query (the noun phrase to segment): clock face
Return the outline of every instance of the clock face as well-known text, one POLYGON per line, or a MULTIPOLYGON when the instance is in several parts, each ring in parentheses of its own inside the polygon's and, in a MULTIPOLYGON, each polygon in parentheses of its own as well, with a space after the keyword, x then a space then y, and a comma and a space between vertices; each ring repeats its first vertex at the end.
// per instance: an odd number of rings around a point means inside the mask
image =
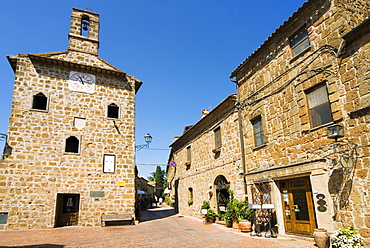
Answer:
POLYGON ((70 72, 69 81, 69 88, 70 90, 84 92, 89 93, 93 93, 95 89, 95 76, 90 74, 83 73, 72 71, 70 72))

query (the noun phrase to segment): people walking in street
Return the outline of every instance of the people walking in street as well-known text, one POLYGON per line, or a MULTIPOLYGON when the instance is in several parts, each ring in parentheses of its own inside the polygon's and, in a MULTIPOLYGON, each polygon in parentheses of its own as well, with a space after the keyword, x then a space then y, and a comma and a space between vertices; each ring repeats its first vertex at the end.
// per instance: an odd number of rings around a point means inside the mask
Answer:
POLYGON ((158 199, 156 195, 154 195, 154 201, 156 207, 157 205, 158 199))
POLYGON ((159 200, 159 205, 161 206, 163 201, 162 197, 160 197, 159 200))

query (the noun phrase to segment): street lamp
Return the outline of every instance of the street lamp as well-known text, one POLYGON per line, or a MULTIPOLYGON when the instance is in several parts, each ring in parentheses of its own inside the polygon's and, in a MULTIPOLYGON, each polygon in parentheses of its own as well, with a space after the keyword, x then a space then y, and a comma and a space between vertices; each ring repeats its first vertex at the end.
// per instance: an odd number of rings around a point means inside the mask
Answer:
POLYGON ((146 144, 141 145, 137 145, 136 148, 137 151, 139 151, 144 148, 149 148, 149 145, 152 141, 152 137, 148 132, 148 134, 144 136, 144 137, 146 144))

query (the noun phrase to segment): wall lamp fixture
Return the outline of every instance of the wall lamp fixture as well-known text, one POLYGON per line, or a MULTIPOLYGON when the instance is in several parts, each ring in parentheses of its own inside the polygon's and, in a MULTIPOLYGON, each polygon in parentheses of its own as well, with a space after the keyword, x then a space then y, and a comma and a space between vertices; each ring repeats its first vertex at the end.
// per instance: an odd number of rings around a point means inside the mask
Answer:
POLYGON ((148 134, 144 136, 144 137, 146 144, 134 146, 136 147, 136 151, 139 151, 144 148, 149 148, 149 144, 151 143, 153 138, 152 137, 148 132, 148 134))

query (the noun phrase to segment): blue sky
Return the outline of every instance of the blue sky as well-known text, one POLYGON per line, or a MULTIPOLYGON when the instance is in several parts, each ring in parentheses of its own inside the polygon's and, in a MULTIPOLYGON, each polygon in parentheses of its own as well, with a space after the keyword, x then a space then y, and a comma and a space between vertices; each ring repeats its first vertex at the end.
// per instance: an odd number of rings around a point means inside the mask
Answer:
POLYGON ((0 1, 1 12, 0 19, 0 72, 1 76, 0 107, 0 133, 6 133, 10 111, 14 74, 5 56, 20 53, 39 53, 67 50, 71 8, 85 9, 89 8, 100 15, 100 42, 99 57, 144 82, 136 97, 136 141, 138 145, 145 144, 143 136, 149 132, 153 137, 150 147, 137 152, 137 164, 146 164, 138 166, 140 174, 146 177, 157 168, 152 164, 163 164, 163 170, 168 159, 169 147, 173 140, 174 136, 181 135, 185 126, 195 124, 200 118, 202 109, 211 110, 229 95, 235 93, 235 85, 229 79, 231 72, 253 52, 286 20, 303 4, 303 0, 158 0, 108 0, 104 1, 92 0, 88 1, 70 0, 57 1, 43 0, 21 0, 7 1, 0 1))

